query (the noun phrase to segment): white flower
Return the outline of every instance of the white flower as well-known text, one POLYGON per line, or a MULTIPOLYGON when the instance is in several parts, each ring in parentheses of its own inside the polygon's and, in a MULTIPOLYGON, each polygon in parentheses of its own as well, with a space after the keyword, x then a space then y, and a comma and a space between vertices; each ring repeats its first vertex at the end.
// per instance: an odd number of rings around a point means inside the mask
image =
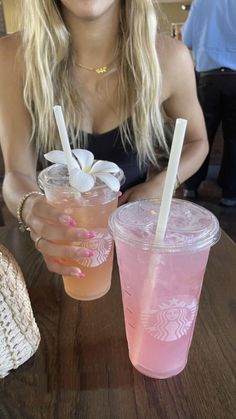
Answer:
MULTIPOLYGON (((119 167, 115 163, 99 160, 94 162, 94 155, 90 151, 82 149, 73 149, 72 152, 74 156, 73 162, 74 162, 71 173, 69 179, 70 184, 76 189, 80 192, 86 192, 92 189, 95 184, 97 178, 103 182, 112 190, 117 192, 120 188, 120 182, 114 175, 120 171, 119 167)), ((57 163, 67 165, 67 161, 64 152, 59 150, 55 150, 43 155, 47 160, 53 163, 57 163)))

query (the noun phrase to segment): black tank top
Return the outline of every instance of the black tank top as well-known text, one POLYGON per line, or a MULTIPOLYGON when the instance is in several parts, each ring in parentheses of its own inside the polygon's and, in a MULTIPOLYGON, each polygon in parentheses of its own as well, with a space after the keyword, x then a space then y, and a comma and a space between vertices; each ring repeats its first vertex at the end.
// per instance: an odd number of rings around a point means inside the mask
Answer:
POLYGON ((127 189, 133 186, 145 181, 147 174, 147 166, 142 168, 139 167, 137 156, 137 152, 131 148, 131 146, 127 144, 126 151, 122 144, 121 136, 119 128, 117 127, 108 132, 101 134, 87 134, 88 142, 87 149, 93 153, 96 160, 106 160, 111 161, 115 163, 124 171, 125 177, 125 183, 122 185, 121 190, 123 192, 127 189))
MULTIPOLYGON (((123 148, 119 126, 105 133, 99 134, 87 134, 87 144, 85 148, 92 152, 96 160, 107 160, 116 163, 123 171, 125 175, 125 181, 121 187, 121 191, 124 192, 129 188, 145 181, 147 176, 148 167, 145 165, 140 169, 138 162, 137 153, 128 143, 125 150, 124 147, 123 148)), ((37 170, 40 171, 51 164, 43 158, 43 153, 40 153, 37 166, 37 170)))

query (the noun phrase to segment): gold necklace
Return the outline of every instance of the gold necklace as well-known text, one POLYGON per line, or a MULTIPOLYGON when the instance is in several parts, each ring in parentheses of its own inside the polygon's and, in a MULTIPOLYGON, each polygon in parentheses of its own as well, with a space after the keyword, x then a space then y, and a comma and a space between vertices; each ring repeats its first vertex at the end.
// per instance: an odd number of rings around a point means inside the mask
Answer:
POLYGON ((77 67, 90 71, 96 72, 98 74, 103 74, 107 72, 110 67, 110 65, 108 66, 109 65, 98 67, 88 67, 79 63, 76 63, 77 67))
POLYGON ((84 69, 88 71, 95 72, 100 75, 101 74, 107 73, 112 67, 116 59, 116 53, 114 58, 111 63, 104 66, 94 67, 89 67, 76 62, 75 60, 75 62, 76 66, 80 68, 84 69))

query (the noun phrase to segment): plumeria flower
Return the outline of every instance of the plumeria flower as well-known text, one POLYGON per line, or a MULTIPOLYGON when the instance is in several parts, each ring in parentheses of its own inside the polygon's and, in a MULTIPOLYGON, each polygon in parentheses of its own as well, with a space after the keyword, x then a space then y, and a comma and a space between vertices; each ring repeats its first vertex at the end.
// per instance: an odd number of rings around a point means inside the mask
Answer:
MULTIPOLYGON (((69 178, 70 185, 72 186, 80 192, 86 192, 92 189, 95 184, 97 178, 103 182, 112 190, 118 192, 120 188, 120 182, 115 176, 120 170, 118 166, 114 163, 108 161, 104 161, 100 160, 96 161, 94 159, 94 155, 90 151, 82 149, 72 149, 73 156, 72 163, 72 169, 69 178)), ((47 160, 53 163, 57 163, 62 164, 67 166, 67 160, 64 152, 59 150, 55 150, 43 155, 47 160)))

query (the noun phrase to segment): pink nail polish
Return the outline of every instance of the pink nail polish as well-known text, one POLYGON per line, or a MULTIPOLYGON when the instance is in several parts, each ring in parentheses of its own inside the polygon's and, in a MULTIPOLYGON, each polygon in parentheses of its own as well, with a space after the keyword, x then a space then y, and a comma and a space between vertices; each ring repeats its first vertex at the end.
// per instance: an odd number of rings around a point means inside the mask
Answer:
POLYGON ((96 232, 92 231, 88 231, 87 234, 87 238, 94 238, 96 236, 96 232))
POLYGON ((71 276, 77 276, 75 277, 81 278, 85 277, 84 273, 78 268, 73 268, 70 272, 71 276))
POLYGON ((93 256, 94 252, 90 249, 83 248, 82 250, 81 248, 77 250, 76 253, 75 257, 77 258, 88 257, 93 256))
POLYGON ((87 256, 90 257, 94 255, 94 253, 91 249, 87 249, 87 256))
POLYGON ((68 215, 65 214, 59 217, 59 221, 63 224, 65 224, 69 226, 76 226, 77 224, 75 220, 71 217, 68 215))
POLYGON ((122 192, 120 190, 118 193, 118 197, 121 197, 122 196, 122 192))
POLYGON ((69 226, 75 227, 77 224, 75 220, 71 218, 69 222, 68 223, 69 226))

